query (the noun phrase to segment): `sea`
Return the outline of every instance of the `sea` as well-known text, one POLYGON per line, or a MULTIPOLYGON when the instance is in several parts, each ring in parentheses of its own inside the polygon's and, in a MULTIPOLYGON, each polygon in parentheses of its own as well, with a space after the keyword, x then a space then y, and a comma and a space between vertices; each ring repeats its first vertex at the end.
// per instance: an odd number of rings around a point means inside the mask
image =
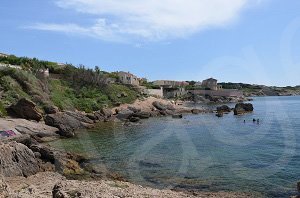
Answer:
MULTIPOLYGON (((137 124, 126 126, 121 123, 102 123, 96 128, 89 130, 79 130, 75 138, 57 140, 49 144, 63 150, 85 154, 91 158, 91 163, 105 168, 109 171, 117 173, 130 182, 154 188, 214 192, 223 191, 255 193, 263 197, 286 197, 297 194, 297 183, 300 179, 300 96, 295 96, 282 97, 255 97, 251 102, 255 108, 253 113, 237 116, 230 113, 219 118, 212 114, 184 115, 183 119, 175 119, 171 117, 160 117, 143 120, 141 124, 137 124)), ((204 107, 200 104, 192 104, 196 107, 204 107)), ((227 104, 232 108, 236 104, 227 104)), ((210 109, 216 106, 209 106, 210 109)))

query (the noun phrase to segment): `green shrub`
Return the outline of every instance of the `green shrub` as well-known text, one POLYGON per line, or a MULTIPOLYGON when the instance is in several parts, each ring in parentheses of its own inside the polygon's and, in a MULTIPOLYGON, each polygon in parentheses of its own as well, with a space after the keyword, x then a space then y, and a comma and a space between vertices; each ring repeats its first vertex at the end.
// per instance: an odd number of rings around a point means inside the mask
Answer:
POLYGON ((5 108, 5 107, 1 101, 0 102, 0 117, 4 117, 7 116, 7 112, 5 108))
POLYGON ((137 98, 137 92, 130 88, 124 85, 112 84, 110 84, 105 88, 104 93, 107 94, 108 98, 113 102, 111 103, 133 103, 137 98), (119 97, 121 93, 124 93, 128 96, 124 97, 119 97))

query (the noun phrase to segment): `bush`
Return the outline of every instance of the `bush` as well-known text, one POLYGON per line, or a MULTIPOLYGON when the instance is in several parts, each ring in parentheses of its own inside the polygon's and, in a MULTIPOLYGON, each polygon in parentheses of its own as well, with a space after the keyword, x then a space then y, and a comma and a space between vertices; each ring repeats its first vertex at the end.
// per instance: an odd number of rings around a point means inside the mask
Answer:
POLYGON ((0 100, 0 117, 4 117, 7 116, 7 112, 2 102, 0 100))
POLYGON ((130 88, 124 85, 111 84, 106 87, 104 91, 107 95, 108 97, 112 102, 113 103, 133 103, 137 98, 137 92, 130 88), (119 97, 120 93, 121 94, 124 93, 126 94, 126 97, 119 97))

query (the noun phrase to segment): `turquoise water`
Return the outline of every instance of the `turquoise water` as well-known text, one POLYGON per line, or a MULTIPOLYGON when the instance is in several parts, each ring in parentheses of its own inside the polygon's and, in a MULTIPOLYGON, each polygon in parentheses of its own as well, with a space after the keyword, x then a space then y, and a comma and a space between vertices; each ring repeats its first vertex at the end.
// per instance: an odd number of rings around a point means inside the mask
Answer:
POLYGON ((173 119, 169 117, 147 119, 140 125, 126 127, 116 123, 105 123, 98 129, 79 132, 78 138, 61 140, 51 143, 57 147, 71 151, 86 153, 93 157, 93 163, 105 165, 107 169, 119 173, 132 182, 159 188, 176 188, 209 191, 230 191, 259 192, 268 197, 287 197, 295 192, 297 181, 300 181, 300 143, 300 97, 265 97, 254 99, 253 104, 255 109, 254 113, 241 116, 230 114, 218 119, 214 114, 196 115, 187 115, 182 119, 173 119), (253 118, 260 118, 259 124, 251 122, 253 118))

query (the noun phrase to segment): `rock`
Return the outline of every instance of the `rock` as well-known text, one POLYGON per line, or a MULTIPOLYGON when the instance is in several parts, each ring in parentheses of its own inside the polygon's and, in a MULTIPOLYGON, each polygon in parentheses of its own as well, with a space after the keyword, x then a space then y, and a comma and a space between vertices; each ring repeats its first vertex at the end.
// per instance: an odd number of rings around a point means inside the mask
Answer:
POLYGON ((82 115, 75 116, 74 114, 70 113, 61 112, 59 113, 47 115, 45 117, 45 123, 50 126, 56 127, 59 129, 59 133, 61 136, 68 137, 72 137, 76 134, 74 132, 76 129, 87 128, 88 124, 93 123, 93 121, 86 117, 84 119, 82 115), (86 123, 82 121, 87 121, 90 123, 86 123))
POLYGON ((3 198, 7 198, 11 197, 10 190, 9 186, 7 184, 2 177, 0 180, 0 197, 3 198))
POLYGON ((226 105, 222 105, 222 106, 217 107, 217 112, 222 112, 223 113, 227 112, 231 112, 231 108, 230 107, 226 105))
POLYGON ((98 120, 97 115, 96 117, 95 113, 89 113, 85 115, 90 119, 94 121, 98 120))
POLYGON ((33 120, 40 121, 43 117, 36 107, 36 104, 29 100, 24 98, 21 98, 15 105, 11 105, 8 109, 8 113, 9 112, 14 116, 18 117, 19 118, 23 118, 29 120, 33 120))
POLYGON ((11 142, 9 143, 1 143, 0 146, 0 151, 1 149, 0 156, 0 167, 1 175, 7 177, 21 176, 28 177, 28 176, 36 174, 39 170, 39 168, 37 160, 32 150, 31 150, 26 146, 22 144, 15 142, 11 142))
POLYGON ((162 111, 167 110, 167 106, 161 103, 162 102, 154 101, 152 104, 155 108, 162 111))
POLYGON ((161 115, 160 111, 158 110, 154 110, 150 112, 151 116, 152 117, 156 117, 161 115))
POLYGON ((198 114, 202 112, 198 109, 193 109, 191 110, 192 114, 198 114))
MULTIPOLYGON (((101 111, 97 111, 95 112, 94 113, 95 118, 96 116, 96 120, 101 121, 103 121, 105 118, 103 114, 102 115, 101 111)), ((91 118, 90 117, 90 119, 91 119, 91 118)))
POLYGON ((163 110, 159 111, 160 115, 165 116, 167 116, 168 115, 166 111, 167 110, 163 110))
POLYGON ((46 115, 45 118, 45 123, 50 126, 56 127, 59 129, 59 133, 61 136, 68 137, 74 137, 75 133, 74 132, 76 129, 83 128, 83 125, 78 120, 71 116, 65 113, 57 113, 55 114, 46 115))
POLYGON ((253 112, 254 109, 252 104, 250 103, 239 103, 235 105, 234 111, 234 115, 239 115, 247 113, 253 112))
POLYGON ((118 111, 118 113, 116 117, 121 120, 125 120, 130 118, 134 113, 134 112, 128 109, 126 109, 118 111))
POLYGON ((135 113, 142 111, 140 110, 142 109, 134 106, 128 106, 127 108, 135 113))
POLYGON ((100 111, 102 115, 106 118, 108 118, 112 116, 113 114, 113 113, 110 109, 106 108, 102 108, 100 111))
POLYGON ((61 184, 57 184, 53 187, 52 192, 52 197, 55 198, 66 198, 70 197, 68 196, 63 192, 62 193, 61 187, 62 189, 61 184))
POLYGON ((297 189, 299 193, 300 191, 300 182, 297 182, 297 189))
POLYGON ((140 120, 140 118, 138 117, 130 117, 129 120, 131 122, 139 122, 140 120))
POLYGON ((175 111, 167 109, 166 111, 165 109, 165 113, 168 115, 174 115, 175 113, 175 111))
POLYGON ((216 116, 219 117, 223 117, 223 112, 217 112, 216 116))
POLYGON ((94 123, 93 120, 90 119, 85 115, 80 112, 67 111, 64 113, 74 118, 82 123, 83 125, 92 124, 94 123))
POLYGON ((136 117, 140 118, 141 119, 146 119, 151 117, 151 113, 150 112, 146 112, 142 111, 140 112, 134 113, 133 116, 136 117))
POLYGON ((177 109, 172 105, 168 105, 166 106, 167 110, 170 110, 173 111, 177 109))
POLYGON ((175 118, 179 119, 183 118, 183 115, 181 114, 176 114, 171 116, 173 117, 171 118, 175 118))
POLYGON ((45 113, 48 114, 54 114, 59 112, 59 108, 53 105, 47 105, 49 106, 45 106, 44 109, 45 113))

